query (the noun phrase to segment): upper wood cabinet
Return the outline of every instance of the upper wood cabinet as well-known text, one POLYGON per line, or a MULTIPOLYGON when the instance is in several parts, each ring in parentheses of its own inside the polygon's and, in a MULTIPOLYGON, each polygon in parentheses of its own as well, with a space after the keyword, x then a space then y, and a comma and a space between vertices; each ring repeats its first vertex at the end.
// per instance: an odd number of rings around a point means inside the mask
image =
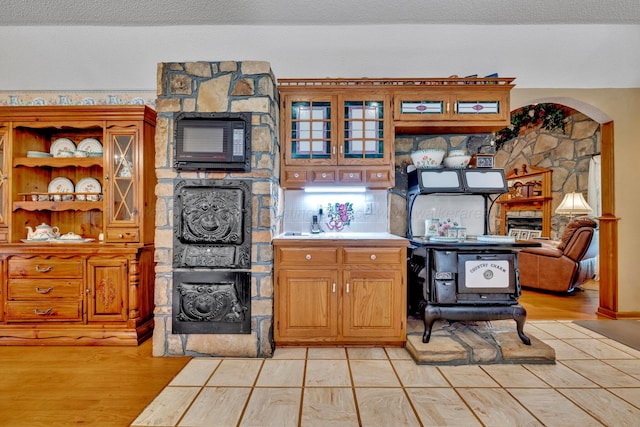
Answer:
POLYGON ((393 161, 393 141, 391 97, 388 91, 368 87, 342 87, 329 79, 319 86, 308 86, 297 80, 280 80, 281 100, 282 186, 286 188, 298 188, 308 185, 364 185, 371 188, 391 188, 394 184, 393 161))
POLYGON ((513 87, 513 78, 452 78, 448 79, 431 79, 417 82, 415 86, 404 85, 394 89, 393 101, 394 109, 394 120, 397 133, 418 133, 422 132, 437 133, 459 133, 492 132, 508 126, 510 121, 510 91, 513 87))
POLYGON ((438 133, 484 133, 493 132, 508 126, 510 121, 510 94, 513 78, 494 78, 366 79, 279 79, 281 110, 281 185, 285 188, 300 188, 310 185, 362 185, 372 188, 386 189, 395 186, 394 143, 396 134, 411 133, 433 134, 438 133))

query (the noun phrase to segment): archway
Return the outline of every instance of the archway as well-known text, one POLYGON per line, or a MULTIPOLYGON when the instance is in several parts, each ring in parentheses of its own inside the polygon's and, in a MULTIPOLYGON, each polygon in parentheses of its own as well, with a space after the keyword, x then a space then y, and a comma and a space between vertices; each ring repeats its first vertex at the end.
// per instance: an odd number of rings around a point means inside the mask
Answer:
POLYGON ((512 105, 511 109, 515 110, 526 105, 541 103, 551 103, 568 106, 584 114, 600 124, 601 140, 601 174, 602 184, 601 191, 602 215, 598 217, 599 223, 600 281, 598 314, 610 318, 616 318, 618 309, 618 254, 617 223, 619 219, 615 214, 614 151, 614 136, 612 119, 596 107, 578 100, 566 97, 546 97, 523 102, 519 105, 512 105))

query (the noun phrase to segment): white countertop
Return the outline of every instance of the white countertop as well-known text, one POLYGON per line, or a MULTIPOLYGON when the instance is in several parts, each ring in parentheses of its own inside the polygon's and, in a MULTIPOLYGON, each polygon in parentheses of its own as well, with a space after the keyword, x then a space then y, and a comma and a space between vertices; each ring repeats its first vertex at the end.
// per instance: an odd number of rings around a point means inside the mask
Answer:
POLYGON ((390 233, 374 232, 326 232, 315 234, 304 232, 306 233, 294 232, 285 232, 275 237, 274 239, 297 240, 396 240, 400 241, 408 239, 390 233))

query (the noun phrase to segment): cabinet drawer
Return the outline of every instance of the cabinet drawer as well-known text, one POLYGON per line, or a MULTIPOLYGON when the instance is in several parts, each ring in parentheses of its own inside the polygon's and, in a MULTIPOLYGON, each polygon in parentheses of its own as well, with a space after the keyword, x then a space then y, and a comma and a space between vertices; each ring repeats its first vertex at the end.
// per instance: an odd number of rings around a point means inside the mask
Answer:
POLYGON ((339 182, 355 183, 359 183, 363 182, 363 170, 340 170, 339 173, 339 182))
POLYGON ((407 261, 403 258, 403 248, 344 248, 344 254, 343 263, 346 264, 399 264, 407 261))
POLYGON ((7 302, 7 315, 6 320, 11 322, 22 321, 26 322, 39 321, 80 321, 82 318, 82 304, 81 300, 73 301, 51 300, 45 300, 43 301, 11 301, 7 302))
POLYGON ((280 264, 293 264, 298 267, 302 267, 312 265, 316 266, 327 265, 335 265, 338 261, 338 253, 337 248, 303 248, 278 248, 279 260, 280 264))
POLYGON ((368 183, 387 182, 391 180, 390 173, 391 173, 389 169, 368 169, 366 172, 366 180, 368 183))
POLYGON ((301 185, 306 183, 308 178, 306 171, 298 170, 284 170, 284 174, 286 182, 293 184, 301 184, 301 185))
POLYGON ((8 299, 13 300, 29 300, 59 298, 79 298, 82 294, 82 279, 37 280, 29 279, 10 279, 8 285, 8 299))
POLYGON ((79 259, 64 259, 52 257, 48 258, 44 257, 40 257, 25 259, 13 257, 8 260, 8 274, 10 278, 81 278, 83 275, 83 261, 79 259))
POLYGON ((335 182, 336 178, 336 174, 334 170, 326 170, 324 171, 316 171, 312 172, 313 180, 313 182, 318 183, 330 183, 335 182))
POLYGON ((133 242, 139 242, 139 230, 131 228, 108 228, 106 231, 106 241, 111 242, 120 242, 124 243, 133 242))

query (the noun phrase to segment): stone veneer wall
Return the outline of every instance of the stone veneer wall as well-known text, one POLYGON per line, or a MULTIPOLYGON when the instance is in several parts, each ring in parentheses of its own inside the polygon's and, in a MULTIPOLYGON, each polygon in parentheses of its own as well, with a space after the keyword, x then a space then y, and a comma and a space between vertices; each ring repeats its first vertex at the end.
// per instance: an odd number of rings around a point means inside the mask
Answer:
MULTIPOLYGON (((566 193, 581 192, 587 199, 589 169, 591 157, 601 152, 600 125, 583 114, 573 110, 565 118, 564 132, 559 130, 549 131, 540 127, 532 129, 513 139, 506 142, 496 153, 495 161, 496 167, 503 167, 507 173, 515 168, 520 168, 522 164, 531 165, 552 170, 552 214, 560 204, 566 193)), ((551 238, 558 239, 569 220, 567 216, 552 215, 551 224, 551 238)), ((533 216, 534 212, 522 211, 521 216, 533 216)), ((493 214, 498 215, 499 211, 495 208, 493 214)))
MULTIPOLYGON (((567 192, 582 192, 586 199, 588 184, 589 163, 593 155, 599 154, 601 145, 599 124, 578 111, 572 111, 565 119, 565 127, 564 132, 557 130, 552 132, 539 128, 534 128, 507 142, 496 152, 495 167, 504 168, 506 172, 523 164, 532 165, 553 170, 552 177, 552 212, 556 209, 567 192)), ((407 229, 407 212, 406 203, 407 181, 406 169, 411 163, 410 153, 415 150, 429 148, 441 148, 446 150, 459 149, 466 149, 471 135, 455 134, 451 135, 397 135, 395 140, 396 170, 396 187, 391 190, 389 204, 390 231, 394 234, 405 236, 407 229)), ((552 238, 558 238, 568 221, 568 217, 555 215, 552 218, 552 238)), ((499 212, 494 204, 491 213, 491 228, 494 233, 498 225, 495 219, 499 212)), ((520 212, 522 216, 537 216, 535 211, 520 212)))
POLYGON ((156 270, 155 289, 155 327, 153 337, 153 356, 209 355, 249 357, 269 356, 273 355, 273 262, 272 237, 280 232, 282 213, 282 191, 279 186, 279 143, 278 139, 279 105, 275 78, 268 63, 256 61, 223 61, 213 62, 158 63, 157 92, 156 162, 157 188, 155 251, 156 270), (252 181, 253 216, 252 221, 251 314, 251 334, 171 334, 172 308, 173 191, 175 178, 232 179, 247 179, 252 181), (252 155, 250 172, 177 172, 173 167, 173 115, 177 112, 252 112, 252 155))

